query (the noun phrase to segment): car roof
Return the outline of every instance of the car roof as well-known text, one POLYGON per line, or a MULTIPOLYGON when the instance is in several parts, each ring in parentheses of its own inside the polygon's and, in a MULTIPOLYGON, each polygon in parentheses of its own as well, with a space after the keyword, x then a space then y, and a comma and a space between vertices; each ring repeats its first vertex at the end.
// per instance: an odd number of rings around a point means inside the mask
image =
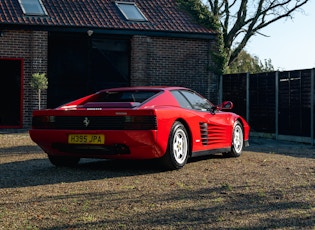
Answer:
POLYGON ((112 91, 125 91, 142 90, 158 90, 163 91, 167 90, 167 91, 171 90, 188 89, 184 87, 172 86, 135 86, 133 87, 127 87, 111 88, 102 90, 99 92, 112 91))

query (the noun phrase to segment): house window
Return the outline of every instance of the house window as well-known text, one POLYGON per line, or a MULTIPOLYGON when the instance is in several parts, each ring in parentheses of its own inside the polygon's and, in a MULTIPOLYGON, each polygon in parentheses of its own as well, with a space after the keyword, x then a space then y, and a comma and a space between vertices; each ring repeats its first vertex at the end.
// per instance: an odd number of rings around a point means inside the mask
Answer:
POLYGON ((47 15, 47 13, 41 1, 42 0, 19 0, 19 2, 24 14, 27 15, 34 15, 43 16, 47 15))
POLYGON ((146 17, 143 14, 140 10, 135 3, 131 2, 116 2, 116 4, 119 9, 126 19, 132 21, 147 21, 146 17))

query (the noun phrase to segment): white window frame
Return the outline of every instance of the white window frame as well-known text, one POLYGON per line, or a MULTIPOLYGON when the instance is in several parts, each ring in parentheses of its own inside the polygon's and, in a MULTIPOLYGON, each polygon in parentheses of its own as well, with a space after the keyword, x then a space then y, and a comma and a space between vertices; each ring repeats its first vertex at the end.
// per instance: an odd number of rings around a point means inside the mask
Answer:
POLYGON ((21 7, 23 12, 25 15, 34 16, 46 16, 48 15, 46 10, 41 0, 19 0, 19 3, 21 7), (26 4, 34 6, 38 9, 40 9, 37 11, 28 11, 25 6, 26 4))
POLYGON ((116 1, 115 3, 117 7, 127 20, 132 21, 148 21, 144 14, 141 11, 136 4, 137 3, 131 2, 126 2, 120 1, 116 1), (135 17, 133 18, 128 16, 123 8, 121 6, 123 5, 127 6, 125 5, 133 6, 137 13, 138 13, 139 17, 135 17))

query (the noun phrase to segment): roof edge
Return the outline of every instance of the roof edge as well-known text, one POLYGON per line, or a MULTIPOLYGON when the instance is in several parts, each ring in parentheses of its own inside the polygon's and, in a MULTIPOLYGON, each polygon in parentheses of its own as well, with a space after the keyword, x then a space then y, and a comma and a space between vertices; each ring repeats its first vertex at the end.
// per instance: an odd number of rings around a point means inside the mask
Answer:
POLYGON ((218 33, 200 33, 192 32, 170 31, 163 31, 141 30, 115 29, 106 29, 91 27, 81 27, 59 26, 44 26, 38 25, 4 24, 0 24, 0 30, 28 30, 37 31, 60 32, 64 32, 83 33, 87 33, 88 30, 93 30, 94 34, 115 35, 133 36, 134 35, 152 36, 161 37, 183 38, 200 39, 215 39, 218 33))

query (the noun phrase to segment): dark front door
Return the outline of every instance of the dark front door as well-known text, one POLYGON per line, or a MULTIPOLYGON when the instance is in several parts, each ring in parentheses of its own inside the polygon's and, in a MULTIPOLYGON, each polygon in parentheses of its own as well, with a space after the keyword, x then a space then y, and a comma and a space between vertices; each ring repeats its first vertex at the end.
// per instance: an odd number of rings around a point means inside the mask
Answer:
POLYGON ((48 88, 48 107, 53 108, 70 101, 105 88, 128 86, 130 85, 129 67, 130 51, 129 52, 130 42, 128 38, 116 38, 94 34, 91 37, 86 34, 68 33, 51 33, 49 36, 48 79, 49 83, 48 88))
POLYGON ((21 86, 23 65, 23 59, 0 59, 0 120, 0 128, 18 128, 22 127, 22 90, 21 86))

